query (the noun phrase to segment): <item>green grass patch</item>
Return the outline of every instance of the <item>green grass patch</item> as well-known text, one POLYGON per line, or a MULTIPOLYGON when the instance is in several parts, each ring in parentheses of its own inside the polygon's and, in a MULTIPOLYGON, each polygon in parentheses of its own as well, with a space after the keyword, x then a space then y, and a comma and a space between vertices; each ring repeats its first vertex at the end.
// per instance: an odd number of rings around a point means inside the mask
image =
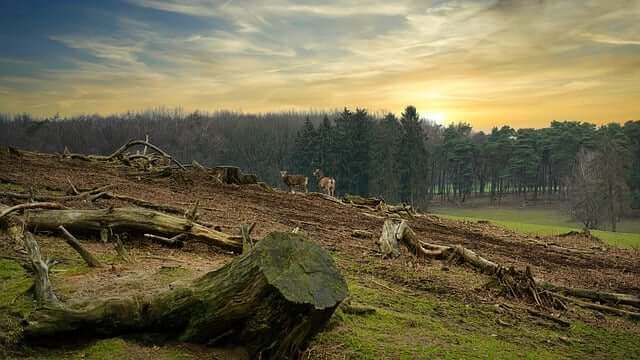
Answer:
POLYGON ((34 310, 35 305, 31 297, 27 292, 31 287, 33 282, 24 269, 15 261, 4 259, 0 259, 0 359, 3 355, 3 349, 14 345, 19 341, 22 331, 20 321, 28 316, 34 310))
MULTIPOLYGON (((437 215, 456 220, 467 220, 471 221, 486 220, 514 231, 534 235, 549 236, 562 234, 573 230, 579 231, 582 227, 570 219, 567 215, 556 209, 544 209, 536 208, 530 209, 508 208, 447 208, 437 209, 433 212, 437 215)), ((594 235, 600 238, 610 245, 625 248, 640 248, 640 233, 631 232, 640 227, 640 220, 624 220, 619 227, 620 232, 614 232, 599 230, 591 231, 594 235)))
POLYGON ((12 260, 0 259, 0 311, 8 311, 24 317, 30 313, 33 309, 33 302, 26 293, 32 285, 33 281, 23 268, 16 262, 12 260))
POLYGON ((177 346, 160 346, 146 345, 130 340, 117 337, 108 339, 99 340, 89 344, 69 349, 50 349, 44 350, 32 349, 33 354, 24 358, 34 360, 60 360, 64 359, 91 360, 137 359, 169 360, 196 359, 196 355, 184 351, 177 346))
POLYGON ((621 331, 599 328, 577 322, 570 328, 561 328, 554 324, 542 322, 538 319, 527 318, 525 313, 518 321, 506 314, 497 313, 492 305, 474 304, 465 304, 454 299, 433 297, 428 294, 410 296, 368 287, 354 281, 349 282, 353 303, 376 307, 377 311, 371 315, 352 315, 339 312, 334 317, 329 330, 318 335, 311 346, 325 350, 330 357, 364 359, 392 358, 397 359, 435 358, 442 359, 484 359, 488 358, 511 359, 607 358, 624 358, 624 354, 636 354, 640 349, 636 334, 621 331), (499 325, 498 319, 511 324, 510 326, 499 325))

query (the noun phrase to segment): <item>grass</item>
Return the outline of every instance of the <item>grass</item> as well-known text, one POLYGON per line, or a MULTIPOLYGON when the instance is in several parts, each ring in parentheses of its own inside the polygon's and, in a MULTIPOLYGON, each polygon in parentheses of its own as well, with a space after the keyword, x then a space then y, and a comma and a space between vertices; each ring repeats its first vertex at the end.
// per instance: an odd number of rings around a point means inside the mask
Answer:
MULTIPOLYGON (((556 235, 575 230, 581 230, 581 226, 573 221, 560 210, 549 208, 530 208, 526 209, 509 207, 509 208, 480 207, 476 208, 441 208, 434 210, 435 214, 451 219, 476 221, 481 220, 488 220, 496 224, 518 232, 536 235, 556 235)), ((640 220, 623 220, 619 225, 619 232, 596 230, 592 231, 593 234, 613 246, 625 248, 640 248, 640 220)))
POLYGON ((368 359, 392 358, 397 359, 431 358, 444 359, 484 359, 488 358, 511 359, 618 358, 640 353, 640 344, 637 340, 637 334, 621 331, 594 327, 581 322, 574 322, 570 328, 562 328, 552 324, 525 317, 515 320, 510 315, 497 313, 493 305, 468 305, 448 297, 435 297, 429 294, 407 295, 368 287, 363 283, 349 281, 353 302, 377 308, 376 313, 368 316, 346 314, 338 311, 329 330, 318 335, 311 347, 324 352, 329 357, 368 359), (512 325, 506 326, 499 324, 498 319, 512 325))

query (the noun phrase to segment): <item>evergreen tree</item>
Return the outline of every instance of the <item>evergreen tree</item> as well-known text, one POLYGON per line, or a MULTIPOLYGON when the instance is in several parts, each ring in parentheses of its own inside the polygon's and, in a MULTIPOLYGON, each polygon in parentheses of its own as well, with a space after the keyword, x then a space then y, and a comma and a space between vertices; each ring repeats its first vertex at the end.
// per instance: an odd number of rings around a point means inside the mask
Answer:
POLYGON ((414 106, 408 106, 402 114, 401 120, 402 128, 402 137, 400 141, 399 161, 400 189, 400 198, 404 202, 415 204, 416 200, 424 198, 427 188, 428 174, 427 172, 428 156, 425 145, 425 137, 419 116, 414 106))
POLYGON ((375 124, 373 132, 371 149, 370 184, 370 190, 373 195, 380 196, 389 202, 395 203, 400 201, 399 193, 400 187, 399 170, 400 146, 403 135, 402 131, 403 129, 400 123, 394 114, 389 113, 381 120, 375 124))
POLYGON ((291 163, 295 172, 301 174, 311 177, 319 159, 318 154, 318 137, 317 132, 313 124, 308 117, 307 117, 302 128, 298 132, 295 140, 294 149, 291 155, 292 156, 291 163))

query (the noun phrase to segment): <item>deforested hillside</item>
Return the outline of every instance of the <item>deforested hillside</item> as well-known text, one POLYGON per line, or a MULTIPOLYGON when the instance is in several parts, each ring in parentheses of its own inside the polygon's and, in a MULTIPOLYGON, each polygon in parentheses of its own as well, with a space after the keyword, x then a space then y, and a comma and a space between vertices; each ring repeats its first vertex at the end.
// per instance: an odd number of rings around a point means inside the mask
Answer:
POLYGON ((342 199, 316 193, 287 192, 256 181, 225 181, 231 171, 179 164, 150 167, 134 157, 153 153, 127 151, 111 158, 69 153, 53 155, 2 148, 0 154, 0 219, 3 225, 0 246, 0 338, 3 356, 23 358, 118 358, 231 358, 300 356, 304 358, 447 358, 466 357, 624 358, 639 351, 640 263, 637 251, 611 248, 585 232, 559 237, 527 237, 487 223, 456 222, 374 199, 350 196, 342 199), (90 266, 72 246, 61 225, 100 266, 90 266), (284 257, 265 257, 287 244, 292 235, 295 239, 284 257), (267 345, 255 340, 289 329, 267 345), (254 257, 262 270, 266 278, 249 270, 254 257), (33 259, 33 243, 39 248, 41 262, 33 259), (210 298, 197 317, 191 314, 210 298), (43 273, 49 279, 48 286, 41 285, 43 273), (274 285, 263 287, 261 278, 274 285))

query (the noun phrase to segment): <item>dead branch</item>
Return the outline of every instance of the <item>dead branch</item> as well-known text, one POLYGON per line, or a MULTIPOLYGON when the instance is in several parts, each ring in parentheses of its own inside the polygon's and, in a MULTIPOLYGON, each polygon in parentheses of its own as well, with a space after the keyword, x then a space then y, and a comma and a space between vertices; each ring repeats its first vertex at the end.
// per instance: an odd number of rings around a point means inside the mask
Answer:
POLYGON ((526 309, 528 313, 534 316, 542 318, 548 320, 552 321, 564 327, 569 327, 572 325, 569 321, 541 312, 529 307, 526 308, 526 309))
POLYGON ((3 209, 0 213, 0 219, 8 215, 13 212, 21 210, 32 209, 65 209, 65 207, 60 204, 53 202, 37 202, 33 203, 25 203, 17 205, 3 209))
POLYGON ((603 305, 587 302, 569 297, 556 293, 549 292, 551 295, 565 301, 573 303, 581 307, 599 311, 610 314, 614 315, 627 317, 634 320, 640 320, 640 312, 634 312, 625 310, 603 305))
POLYGON ((43 261, 38 244, 30 232, 24 232, 24 243, 28 253, 35 274, 34 287, 34 291, 35 297, 39 304, 44 305, 44 304, 53 305, 58 304, 58 300, 53 291, 49 278, 49 269, 52 264, 50 260, 43 261))
POLYGON ((0 192, 0 197, 5 197, 15 199, 32 200, 44 202, 51 201, 55 201, 62 202, 66 201, 85 200, 96 199, 95 195, 106 191, 114 187, 116 185, 107 185, 83 192, 76 195, 57 196, 53 195, 37 195, 20 193, 8 192, 0 192))
POLYGON ((574 288, 556 285, 546 282, 538 282, 540 286, 551 291, 564 294, 575 297, 616 305, 620 304, 640 308, 640 298, 636 296, 628 294, 603 292, 588 289, 574 288))
POLYGON ((83 247, 80 243, 69 231, 63 227, 65 226, 60 226, 58 227, 63 234, 67 243, 75 250, 76 250, 86 263, 90 267, 102 267, 101 263, 88 251, 83 247))
POLYGON ((114 247, 120 258, 126 262, 130 262, 129 256, 127 251, 122 242, 119 235, 118 234, 114 234, 114 239, 115 239, 114 243, 114 247))
POLYGON ((151 234, 144 234, 144 237, 155 241, 161 244, 166 245, 172 247, 178 247, 180 248, 184 246, 184 242, 183 239, 187 237, 187 234, 182 233, 170 238, 165 237, 151 234))
POLYGON ((248 225, 244 224, 240 226, 240 230, 242 239, 243 247, 242 254, 246 253, 252 249, 254 245, 254 243, 252 239, 251 238, 251 234, 256 224, 255 222, 250 225, 248 225))

